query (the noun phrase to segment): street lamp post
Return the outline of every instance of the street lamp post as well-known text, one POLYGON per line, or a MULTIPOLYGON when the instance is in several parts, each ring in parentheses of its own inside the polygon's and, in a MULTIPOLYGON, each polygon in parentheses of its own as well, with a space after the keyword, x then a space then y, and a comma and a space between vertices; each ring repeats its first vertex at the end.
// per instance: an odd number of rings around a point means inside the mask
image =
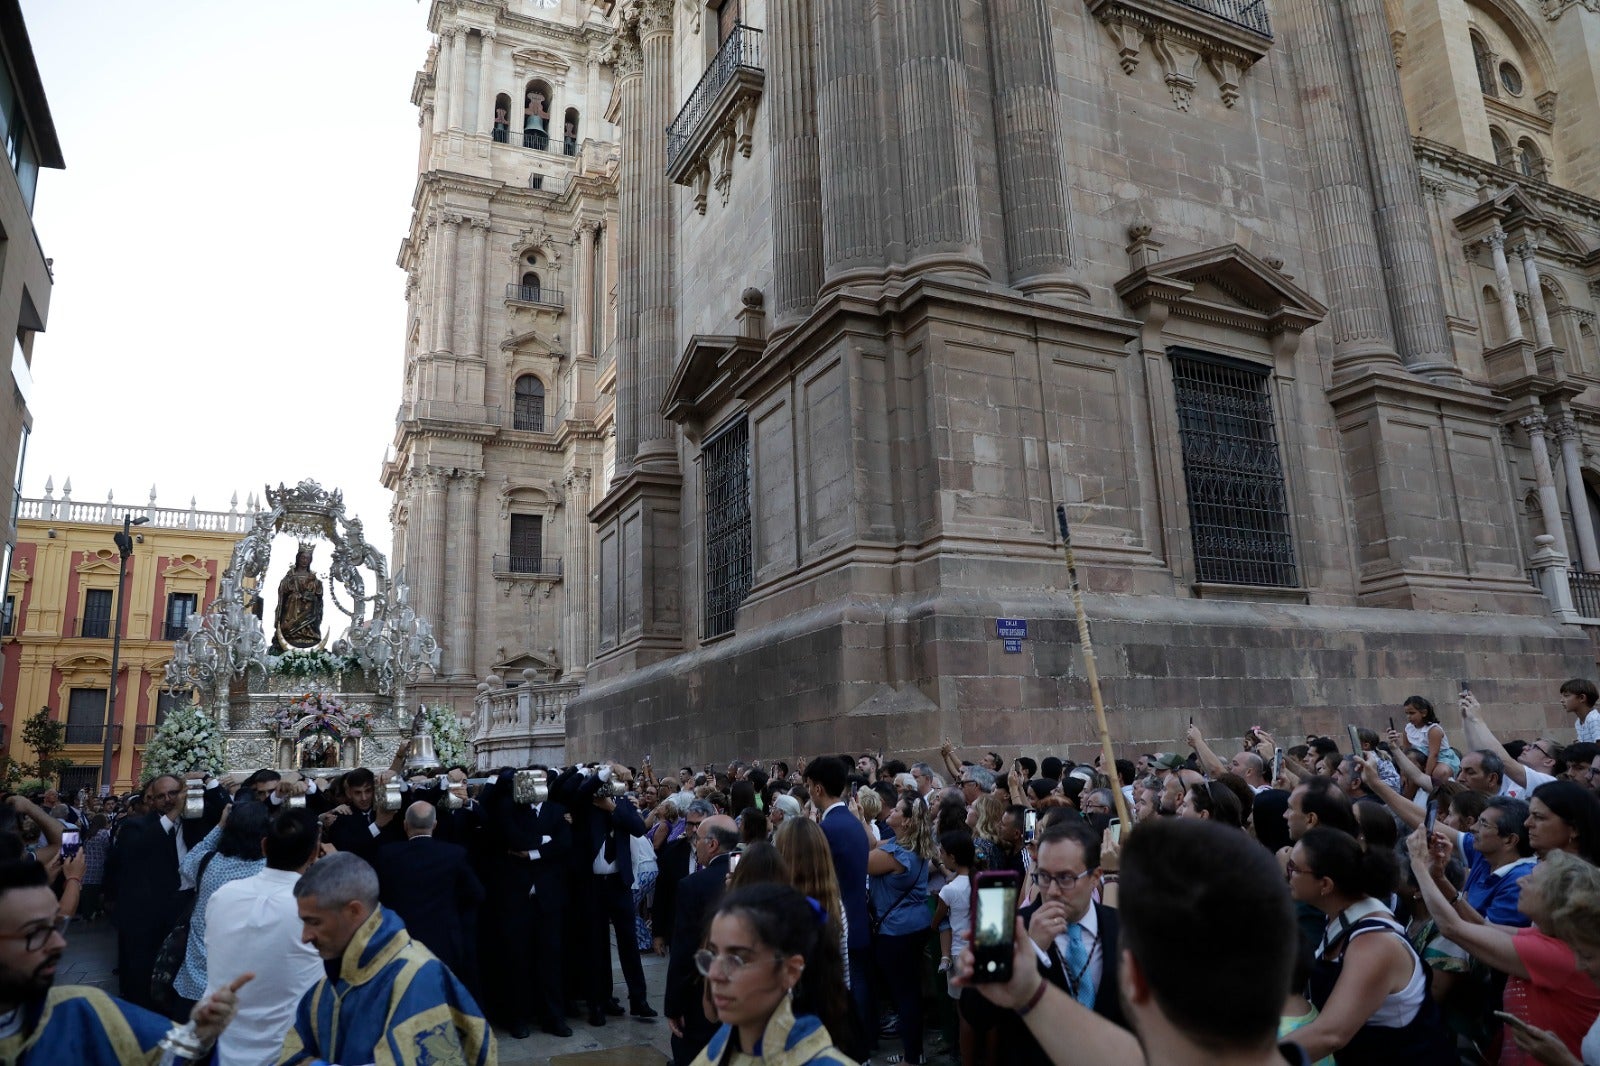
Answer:
POLYGON ((125 512, 122 530, 113 536, 119 555, 119 573, 113 608, 113 643, 109 691, 105 714, 101 776, 102 792, 108 794, 113 780, 113 720, 117 695, 120 646, 122 631, 122 610, 127 562, 132 555, 134 542, 130 532, 131 526, 147 523, 148 517, 133 518, 125 512))

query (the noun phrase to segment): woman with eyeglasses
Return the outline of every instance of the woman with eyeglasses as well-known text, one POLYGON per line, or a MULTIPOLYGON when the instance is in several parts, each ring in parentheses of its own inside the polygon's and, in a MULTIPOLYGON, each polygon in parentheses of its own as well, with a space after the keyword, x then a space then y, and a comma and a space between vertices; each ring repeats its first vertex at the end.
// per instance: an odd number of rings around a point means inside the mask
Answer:
POLYGON ((1385 903, 1398 885, 1398 864, 1393 850, 1365 849, 1353 836, 1335 829, 1320 827, 1309 829, 1294 846, 1285 872, 1292 897, 1323 912, 1328 922, 1316 951, 1308 992, 1319 1017, 1294 1033, 1295 1040, 1313 1061, 1331 1053, 1339 1066, 1401 1063, 1411 1066, 1455 1066, 1458 1060, 1453 1040, 1428 992, 1427 968, 1385 903))
POLYGON ((834 1034, 854 1031, 844 990, 843 967, 836 940, 829 934, 827 909, 787 885, 761 884, 732 891, 721 899, 711 920, 706 947, 695 955, 696 968, 706 979, 710 1000, 721 1026, 695 1060, 693 1066, 734 1066, 854 1066, 855 1062, 836 1046, 834 1034))
POLYGON ((928 904, 928 880, 933 851, 926 804, 918 797, 901 798, 889 811, 887 823, 892 834, 869 853, 868 865, 873 957, 897 1012, 896 1031, 903 1044, 902 1054, 887 1056, 886 1063, 923 1064, 923 1005, 920 991, 924 948, 930 936, 931 920, 928 904))

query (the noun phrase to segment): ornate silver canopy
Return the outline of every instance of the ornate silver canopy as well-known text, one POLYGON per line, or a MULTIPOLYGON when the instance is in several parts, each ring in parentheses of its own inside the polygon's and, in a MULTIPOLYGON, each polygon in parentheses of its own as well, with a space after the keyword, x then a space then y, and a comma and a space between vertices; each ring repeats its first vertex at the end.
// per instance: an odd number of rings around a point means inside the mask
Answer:
POLYGON ((166 684, 173 688, 199 687, 217 707, 227 704, 230 682, 244 677, 252 667, 270 674, 268 637, 257 613, 275 535, 286 534, 303 543, 325 540, 333 545, 329 576, 329 600, 351 622, 331 648, 335 656, 353 658, 380 694, 393 695, 395 706, 404 706, 404 688, 418 679, 424 669, 438 671, 439 649, 428 620, 418 616, 408 603, 408 589, 388 576, 386 557, 364 540, 360 519, 346 516, 341 492, 326 490, 309 478, 293 488, 266 489, 267 509, 256 514, 251 530, 238 544, 220 582, 219 594, 200 616, 190 616, 188 634, 176 643, 173 659, 167 667, 166 684), (364 571, 371 574, 374 586, 369 596, 364 571), (340 600, 340 586, 349 599, 349 606, 340 600))

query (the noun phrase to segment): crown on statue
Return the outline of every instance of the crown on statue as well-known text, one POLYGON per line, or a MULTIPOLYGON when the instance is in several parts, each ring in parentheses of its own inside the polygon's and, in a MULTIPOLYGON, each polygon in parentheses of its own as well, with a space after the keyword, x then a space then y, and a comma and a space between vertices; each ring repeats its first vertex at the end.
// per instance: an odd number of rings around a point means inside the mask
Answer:
POLYGON ((270 509, 296 515, 313 516, 330 519, 343 513, 342 491, 336 490, 324 490, 315 480, 307 479, 292 488, 285 487, 281 482, 277 489, 265 488, 266 498, 270 509))

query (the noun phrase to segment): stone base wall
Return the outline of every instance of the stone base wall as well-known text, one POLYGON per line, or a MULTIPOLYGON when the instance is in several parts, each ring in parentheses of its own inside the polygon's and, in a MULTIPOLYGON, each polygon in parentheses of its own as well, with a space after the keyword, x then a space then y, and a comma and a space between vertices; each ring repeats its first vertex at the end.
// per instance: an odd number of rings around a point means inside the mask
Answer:
MULTIPOLYGON (((1076 625, 1065 593, 1004 600, 949 595, 912 602, 862 597, 833 602, 643 669, 589 684, 566 709, 567 755, 575 759, 613 757, 635 762, 648 751, 656 766, 876 750, 935 762, 942 737, 964 750, 1042 751, 1087 761, 1099 743, 1076 625), (1027 618, 1030 632, 1020 654, 1007 654, 996 635, 995 618, 1027 618)), ((1086 595, 1102 690, 1118 755, 1181 749, 1189 716, 1228 751, 1248 726, 1259 725, 1291 744, 1312 733, 1336 735, 1348 721, 1382 730, 1413 692, 1432 699, 1456 743, 1462 737, 1455 699, 1460 679, 1469 680, 1498 732, 1570 737, 1574 726, 1555 698, 1560 681, 1595 674, 1596 647, 1582 630, 1536 617, 1173 599, 1147 596, 1086 595)))

